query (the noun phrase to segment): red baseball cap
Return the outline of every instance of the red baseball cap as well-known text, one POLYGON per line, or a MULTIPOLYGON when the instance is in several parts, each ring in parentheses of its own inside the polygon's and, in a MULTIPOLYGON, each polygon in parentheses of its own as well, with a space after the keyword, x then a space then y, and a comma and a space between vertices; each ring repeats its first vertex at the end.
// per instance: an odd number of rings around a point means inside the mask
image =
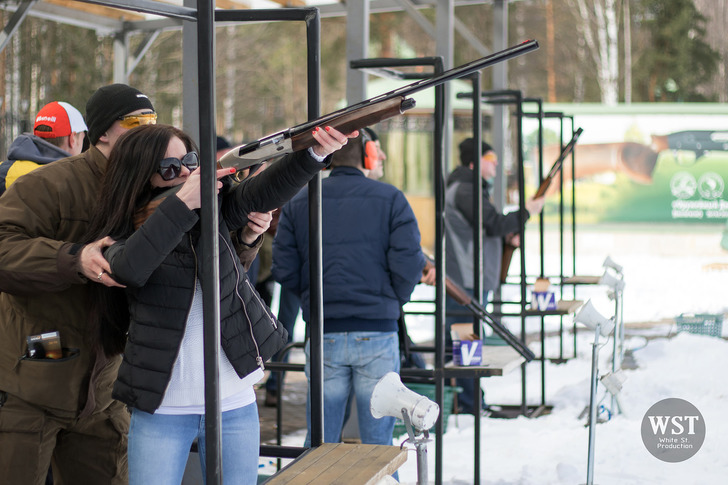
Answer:
POLYGON ((87 131, 88 129, 80 112, 70 104, 62 102, 52 102, 45 105, 37 114, 34 125, 34 134, 39 137, 44 138, 56 138, 70 135, 72 133, 77 133, 87 131), (49 127, 50 131, 37 129, 41 125, 49 127))

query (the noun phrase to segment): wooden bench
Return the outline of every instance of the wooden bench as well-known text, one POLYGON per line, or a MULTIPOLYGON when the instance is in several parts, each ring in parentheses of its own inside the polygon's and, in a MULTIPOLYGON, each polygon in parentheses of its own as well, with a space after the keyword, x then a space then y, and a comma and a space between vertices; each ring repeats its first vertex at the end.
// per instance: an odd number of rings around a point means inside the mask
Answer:
POLYGON ((278 485, 282 484, 293 485, 313 484, 318 485, 336 484, 345 485, 374 485, 386 476, 394 473, 407 459, 407 450, 395 446, 337 443, 325 443, 320 446, 307 451, 263 483, 267 485, 278 485))

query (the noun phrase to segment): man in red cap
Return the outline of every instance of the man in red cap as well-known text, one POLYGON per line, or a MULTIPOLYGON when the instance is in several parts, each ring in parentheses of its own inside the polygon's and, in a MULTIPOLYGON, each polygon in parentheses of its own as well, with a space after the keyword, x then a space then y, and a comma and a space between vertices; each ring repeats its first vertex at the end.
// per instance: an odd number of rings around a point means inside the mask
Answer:
POLYGON ((19 177, 41 166, 60 159, 80 154, 82 150, 85 133, 88 129, 80 112, 70 104, 62 101, 55 101, 45 105, 38 113, 35 120, 33 134, 25 133, 16 138, 10 146, 8 152, 8 160, 0 163, 0 196, 19 177))

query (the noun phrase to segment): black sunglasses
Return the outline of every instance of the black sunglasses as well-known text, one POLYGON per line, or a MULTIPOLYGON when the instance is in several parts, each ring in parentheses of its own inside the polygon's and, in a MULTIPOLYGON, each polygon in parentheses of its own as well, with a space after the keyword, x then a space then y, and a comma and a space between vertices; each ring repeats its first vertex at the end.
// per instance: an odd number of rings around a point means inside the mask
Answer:
POLYGON ((191 171, 195 169, 199 166, 199 160, 197 152, 192 151, 183 156, 182 159, 172 157, 163 159, 159 163, 159 167, 158 172, 164 181, 172 180, 179 176, 183 165, 191 171))

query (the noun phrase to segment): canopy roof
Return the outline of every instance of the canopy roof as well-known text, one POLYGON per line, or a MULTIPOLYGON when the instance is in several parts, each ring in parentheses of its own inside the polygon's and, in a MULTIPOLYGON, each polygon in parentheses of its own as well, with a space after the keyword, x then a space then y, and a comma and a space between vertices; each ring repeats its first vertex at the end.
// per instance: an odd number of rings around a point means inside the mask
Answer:
MULTIPOLYGON (((195 7, 184 7, 184 0, 32 0, 24 2, 20 0, 8 0, 0 4, 0 9, 15 11, 27 9, 27 15, 95 30, 100 34, 111 34, 117 32, 158 29, 168 27, 179 27, 183 18, 194 19, 195 7), (160 11, 167 13, 171 17, 164 17, 151 13, 160 11), (111 5, 126 6, 126 9, 115 8, 111 5)), ((346 15, 347 8, 345 3, 329 0, 215 0, 216 8, 224 10, 255 9, 269 9, 289 7, 318 7, 321 17, 333 17, 346 15)), ((371 13, 407 10, 411 12, 421 8, 430 8, 435 6, 438 0, 370 0, 369 7, 371 13)), ((490 0, 456 0, 455 5, 483 4, 490 0)))

